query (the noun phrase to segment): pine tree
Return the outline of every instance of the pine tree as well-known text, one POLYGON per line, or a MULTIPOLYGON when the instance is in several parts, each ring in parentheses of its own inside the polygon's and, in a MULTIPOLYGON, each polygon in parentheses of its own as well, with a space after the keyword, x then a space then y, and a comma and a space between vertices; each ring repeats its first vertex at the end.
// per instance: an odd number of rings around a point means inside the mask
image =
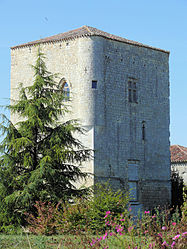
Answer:
POLYGON ((33 84, 28 87, 20 86, 20 95, 19 100, 8 106, 12 114, 18 114, 20 121, 14 124, 5 117, 3 122, 0 128, 5 137, 0 146, 1 153, 0 162, 0 223, 22 222, 22 214, 26 211, 28 212, 32 210, 34 202, 38 200, 57 202, 62 200, 81 195, 85 189, 76 189, 75 182, 81 178, 85 178, 87 174, 81 171, 80 167, 83 162, 90 160, 92 151, 84 147, 79 140, 75 138, 75 134, 85 133, 76 120, 71 120, 63 123, 59 121, 59 117, 62 118, 68 111, 67 102, 64 101, 65 95, 60 84, 55 83, 56 75, 48 72, 44 61, 45 57, 39 48, 36 63, 33 67, 34 73, 33 84))

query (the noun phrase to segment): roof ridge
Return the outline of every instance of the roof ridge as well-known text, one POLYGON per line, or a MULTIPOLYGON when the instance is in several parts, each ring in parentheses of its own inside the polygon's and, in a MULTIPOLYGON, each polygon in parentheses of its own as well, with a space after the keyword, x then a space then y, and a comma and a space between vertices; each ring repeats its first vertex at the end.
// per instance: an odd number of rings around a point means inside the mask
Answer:
POLYGON ((62 33, 37 40, 29 42, 15 46, 11 47, 11 49, 15 49, 23 47, 36 45, 41 43, 58 42, 63 40, 74 39, 86 36, 99 36, 104 38, 107 39, 120 42, 123 42, 130 45, 142 47, 159 51, 169 54, 169 51, 164 50, 159 48, 157 48, 134 41, 115 35, 109 33, 96 28, 89 26, 85 25, 81 27, 76 29, 65 32, 62 33))
POLYGON ((93 33, 89 28, 90 27, 86 25, 82 26, 87 29, 87 30, 90 34, 94 34, 93 33))
POLYGON ((177 145, 178 148, 187 155, 187 152, 180 147, 184 147, 182 146, 177 145))

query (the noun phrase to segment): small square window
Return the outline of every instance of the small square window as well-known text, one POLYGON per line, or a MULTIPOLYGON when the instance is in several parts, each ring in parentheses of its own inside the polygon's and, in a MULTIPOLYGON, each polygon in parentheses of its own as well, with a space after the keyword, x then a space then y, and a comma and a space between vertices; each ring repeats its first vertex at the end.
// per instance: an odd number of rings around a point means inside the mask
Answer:
POLYGON ((92 81, 92 87, 93 89, 97 89, 97 81, 92 81))

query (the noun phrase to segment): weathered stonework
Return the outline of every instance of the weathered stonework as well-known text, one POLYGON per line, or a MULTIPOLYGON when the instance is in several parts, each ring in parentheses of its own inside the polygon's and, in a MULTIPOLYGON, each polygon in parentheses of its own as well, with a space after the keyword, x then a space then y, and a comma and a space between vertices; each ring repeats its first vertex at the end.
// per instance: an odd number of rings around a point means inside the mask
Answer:
MULTIPOLYGON (((81 138, 84 144, 95 151, 94 160, 86 164, 83 169, 95 175, 88 181, 89 185, 98 181, 109 180, 117 188, 125 188, 129 186, 133 188, 134 202, 135 207, 151 208, 157 205, 162 205, 170 202, 171 195, 170 174, 169 129, 169 68, 168 64, 169 54, 165 51, 134 43, 121 41, 92 33, 88 35, 78 36, 60 40, 53 40, 48 42, 40 41, 40 46, 46 57, 46 63, 48 70, 54 73, 60 73, 60 79, 65 78, 69 86, 72 100, 71 107, 73 113, 65 118, 78 118, 87 132, 86 136, 81 138), (129 81, 136 82, 136 101, 129 102, 129 81), (92 81, 97 81, 97 88, 92 88, 92 81)), ((18 99, 17 88, 20 81, 25 85, 32 84, 33 72, 30 65, 35 63, 37 47, 32 43, 11 48, 11 99, 18 99)), ((12 116, 12 121, 16 122, 18 117, 12 116)))

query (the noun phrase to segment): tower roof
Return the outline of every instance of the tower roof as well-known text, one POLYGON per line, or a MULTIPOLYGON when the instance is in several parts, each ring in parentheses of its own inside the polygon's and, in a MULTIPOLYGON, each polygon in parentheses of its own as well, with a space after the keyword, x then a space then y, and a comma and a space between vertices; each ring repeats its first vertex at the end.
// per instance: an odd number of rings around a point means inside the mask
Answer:
POLYGON ((31 46, 43 43, 58 42, 60 41, 74 39, 82 37, 94 36, 98 36, 102 37, 106 39, 117 41, 133 45, 141 47, 149 48, 150 49, 157 50, 162 52, 169 53, 169 51, 164 50, 157 48, 152 47, 141 43, 130 40, 114 35, 108 33, 98 29, 88 26, 82 26, 82 27, 63 33, 62 33, 48 37, 38 40, 33 41, 19 45, 11 47, 11 49, 21 48, 22 47, 31 46))
POLYGON ((171 158, 171 162, 183 162, 187 161, 187 147, 185 147, 178 145, 172 145, 171 147, 170 145, 171 158))

